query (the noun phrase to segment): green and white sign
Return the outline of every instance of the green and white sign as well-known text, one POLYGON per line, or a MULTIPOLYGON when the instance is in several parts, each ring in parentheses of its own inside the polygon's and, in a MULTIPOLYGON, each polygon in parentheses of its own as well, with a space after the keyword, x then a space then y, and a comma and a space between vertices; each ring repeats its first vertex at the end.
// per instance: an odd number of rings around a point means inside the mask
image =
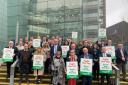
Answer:
POLYGON ((61 46, 62 50, 62 54, 63 58, 65 58, 67 54, 67 53, 69 50, 69 46, 61 46))
POLYGON ((98 37, 101 38, 106 38, 107 34, 106 36, 106 29, 99 29, 98 37))
POLYGON ((111 57, 100 57, 100 73, 105 74, 112 74, 112 62, 111 57))
POLYGON ((33 64, 33 69, 35 70, 39 70, 43 68, 44 67, 43 62, 43 55, 34 55, 33 64))
POLYGON ((6 48, 4 48, 3 53, 3 62, 13 62, 14 49, 6 48))
POLYGON ((67 71, 67 79, 73 78, 77 79, 78 77, 78 62, 68 62, 66 63, 67 71))
POLYGON ((111 55, 112 59, 113 59, 117 58, 115 56, 115 46, 107 46, 105 47, 106 49, 106 53, 111 55))
POLYGON ((41 43, 41 39, 34 39, 33 42, 33 47, 37 48, 40 47, 41 43))
POLYGON ((91 76, 92 76, 92 59, 89 59, 81 58, 80 67, 80 75, 91 76))
POLYGON ((3 59, 1 57, 0 59, 0 63, 3 63, 3 59))
POLYGON ((73 39, 77 39, 78 37, 78 32, 72 32, 72 37, 73 39))

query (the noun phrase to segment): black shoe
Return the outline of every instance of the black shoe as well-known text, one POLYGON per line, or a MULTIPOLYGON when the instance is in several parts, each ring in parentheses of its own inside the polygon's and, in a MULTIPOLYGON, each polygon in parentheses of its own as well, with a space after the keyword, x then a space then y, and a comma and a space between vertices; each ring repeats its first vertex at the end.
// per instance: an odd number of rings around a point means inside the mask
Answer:
POLYGON ((39 78, 38 83, 39 84, 41 84, 41 80, 39 78))
POLYGON ((122 79, 122 81, 128 81, 126 79, 122 79))
POLYGON ((39 84, 38 79, 37 81, 36 79, 35 84, 39 84))

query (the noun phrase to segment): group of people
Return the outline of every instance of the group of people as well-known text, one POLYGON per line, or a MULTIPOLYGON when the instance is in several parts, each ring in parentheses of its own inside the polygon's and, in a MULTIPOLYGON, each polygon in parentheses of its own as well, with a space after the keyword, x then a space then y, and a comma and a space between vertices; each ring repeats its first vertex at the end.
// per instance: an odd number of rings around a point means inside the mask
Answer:
MULTIPOLYGON (((31 37, 29 41, 27 37, 25 39, 21 38, 20 37, 19 43, 14 44, 14 42, 10 40, 7 48, 14 49, 13 62, 7 62, 7 77, 10 77, 10 67, 15 60, 18 59, 19 59, 18 66, 19 67, 15 69, 16 73, 15 71, 16 74, 18 70, 20 73, 20 84, 23 80, 23 78, 26 78, 27 82, 29 82, 28 74, 33 73, 35 77, 35 83, 41 83, 42 76, 45 74, 49 74, 52 76, 51 83, 54 85, 65 85, 66 77, 66 73, 67 71, 66 66, 66 62, 71 62, 75 61, 78 62, 78 71, 80 68, 80 64, 81 58, 90 59, 94 60, 93 61, 93 76, 83 76, 85 75, 80 76, 80 78, 82 81, 82 85, 91 85, 93 79, 99 81, 100 81, 100 85, 104 85, 104 81, 106 77, 107 81, 107 85, 111 85, 111 78, 110 80, 111 75, 109 74, 100 74, 99 71, 100 67, 99 60, 100 57, 111 57, 111 55, 106 53, 106 46, 113 46, 112 40, 106 40, 101 41, 99 40, 96 42, 92 42, 89 40, 83 40, 79 42, 74 42, 71 38, 67 38, 65 41, 63 40, 59 37, 53 37, 49 39, 45 36, 41 38, 39 37, 37 37, 41 39, 40 46, 41 47, 37 47, 37 48, 33 46, 33 37, 31 37), (33 66, 33 59, 34 55, 42 55, 43 59, 43 63, 44 67, 40 69, 36 70, 32 68, 33 66), (69 46, 69 51, 68 49, 67 54, 64 58, 62 55, 62 46, 69 46)), ((121 70, 122 70, 123 76, 123 80, 126 80, 126 64, 128 57, 128 55, 125 49, 124 48, 122 43, 120 43, 116 46, 115 55, 115 60, 113 60, 113 63, 116 63, 118 68, 121 70)), ((73 78, 69 78, 71 79, 68 79, 68 85, 76 85, 77 83, 77 79, 73 78)))

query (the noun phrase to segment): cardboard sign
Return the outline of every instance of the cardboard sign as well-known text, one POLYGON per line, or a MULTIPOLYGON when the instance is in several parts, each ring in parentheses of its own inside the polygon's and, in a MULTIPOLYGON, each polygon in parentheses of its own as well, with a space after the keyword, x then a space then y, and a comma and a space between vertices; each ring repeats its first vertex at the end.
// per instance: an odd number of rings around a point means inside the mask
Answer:
POLYGON ((115 46, 107 46, 105 47, 106 49, 106 53, 111 55, 112 59, 113 59, 117 58, 115 56, 115 46))
POLYGON ((111 57, 100 57, 100 73, 105 74, 112 74, 112 62, 111 57))
POLYGON ((33 69, 35 70, 39 70, 43 68, 44 67, 43 62, 43 55, 34 55, 33 64, 33 69))
POLYGON ((89 59, 81 58, 80 67, 80 75, 91 76, 92 76, 92 59, 89 59))
POLYGON ((63 58, 65 58, 67 54, 67 53, 69 50, 69 46, 61 46, 62 50, 62 54, 63 58))
POLYGON ((37 48, 40 47, 41 43, 41 39, 34 39, 33 42, 33 47, 37 48))
POLYGON ((72 37, 73 39, 77 39, 78 35, 78 32, 72 32, 72 37))
POLYGON ((67 71, 67 79, 73 78, 77 79, 78 77, 78 62, 68 62, 66 63, 67 71))
POLYGON ((106 36, 106 29, 99 29, 98 37, 101 38, 106 38, 107 34, 106 36))
POLYGON ((14 49, 6 48, 4 48, 3 53, 3 61, 6 62, 13 62, 14 49))

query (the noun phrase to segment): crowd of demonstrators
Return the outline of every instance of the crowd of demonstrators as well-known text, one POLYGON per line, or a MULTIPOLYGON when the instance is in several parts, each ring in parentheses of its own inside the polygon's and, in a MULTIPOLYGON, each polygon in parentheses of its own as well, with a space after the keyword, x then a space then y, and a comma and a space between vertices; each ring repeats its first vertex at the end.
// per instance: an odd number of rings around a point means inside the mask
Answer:
MULTIPOLYGON (((82 75, 80 79, 82 80, 82 85, 92 85, 92 81, 93 79, 99 81, 100 81, 100 85, 104 85, 105 76, 107 80, 107 85, 111 85, 111 78, 110 80, 111 74, 105 74, 99 73, 100 65, 99 61, 100 57, 111 57, 111 55, 107 53, 106 52, 106 46, 113 46, 112 40, 105 40, 93 42, 89 40, 82 40, 79 42, 78 43, 73 41, 71 38, 67 38, 67 39, 62 41, 62 38, 58 37, 58 36, 50 38, 48 38, 45 36, 41 38, 40 47, 36 48, 33 45, 33 41, 34 37, 30 37, 30 41, 26 36, 25 39, 21 38, 20 39, 18 43, 17 43, 15 47, 13 41, 9 41, 8 47, 6 48, 14 49, 13 62, 7 62, 7 77, 10 77, 10 67, 15 60, 16 60, 16 56, 18 56, 19 62, 20 81, 20 83, 22 82, 23 78, 27 78, 25 79, 28 83, 29 81, 29 79, 28 74, 33 73, 35 77, 35 83, 41 83, 42 77, 44 74, 49 74, 52 76, 51 81, 52 84, 55 85, 65 85, 66 77, 65 75, 67 70, 66 67, 66 62, 70 62, 77 61, 78 63, 78 70, 80 70, 80 64, 81 58, 90 59, 94 60, 93 61, 93 69, 92 67, 93 72, 93 76, 86 76, 82 75), (32 69, 33 63, 33 56, 36 55, 42 55, 44 68, 37 70, 32 69), (62 55, 62 47, 60 46, 69 46, 69 50, 67 52, 67 56, 63 58, 62 55)), ((123 74, 123 80, 126 80, 126 65, 128 57, 128 55, 125 49, 124 48, 122 43, 119 43, 116 50, 115 51, 116 60, 115 60, 118 67, 122 72, 123 74)), ((77 79, 73 78, 69 79, 68 80, 68 85, 77 85, 77 79)))

